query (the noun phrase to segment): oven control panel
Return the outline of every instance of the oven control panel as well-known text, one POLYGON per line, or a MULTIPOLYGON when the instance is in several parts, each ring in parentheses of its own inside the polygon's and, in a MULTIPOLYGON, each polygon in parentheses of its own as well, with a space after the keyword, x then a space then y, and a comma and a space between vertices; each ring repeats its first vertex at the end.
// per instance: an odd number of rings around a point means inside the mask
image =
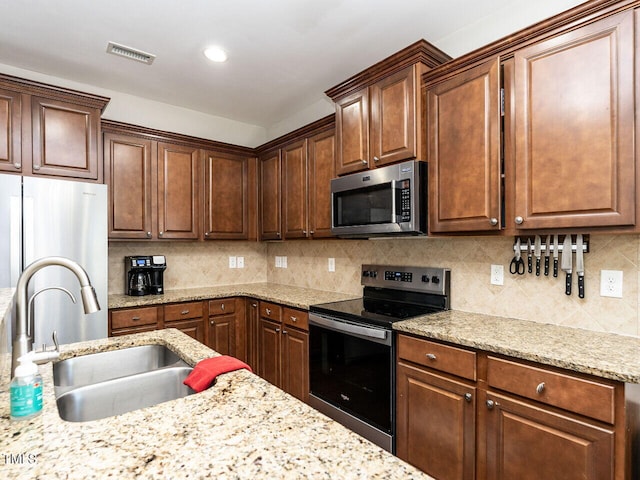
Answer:
POLYGON ((388 265, 362 265, 361 280, 361 284, 365 286, 415 291, 433 293, 443 295, 449 295, 450 277, 450 269, 445 268, 425 267, 396 266, 388 265))

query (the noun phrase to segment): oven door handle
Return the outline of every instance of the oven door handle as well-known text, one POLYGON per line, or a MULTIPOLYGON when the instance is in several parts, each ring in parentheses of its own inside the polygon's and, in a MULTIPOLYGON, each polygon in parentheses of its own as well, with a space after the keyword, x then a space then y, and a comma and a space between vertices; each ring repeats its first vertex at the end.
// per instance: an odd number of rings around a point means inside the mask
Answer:
POLYGON ((389 331, 351 324, 343 321, 335 320, 321 316, 313 313, 309 315, 309 323, 328 328, 333 330, 366 338, 370 338, 379 341, 388 341, 388 337, 389 331))

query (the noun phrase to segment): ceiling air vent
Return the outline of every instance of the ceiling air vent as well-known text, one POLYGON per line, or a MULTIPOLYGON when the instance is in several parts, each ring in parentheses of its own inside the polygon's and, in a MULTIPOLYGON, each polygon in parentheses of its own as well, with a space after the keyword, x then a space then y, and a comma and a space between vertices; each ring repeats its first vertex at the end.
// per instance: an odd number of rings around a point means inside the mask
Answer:
POLYGON ((155 58, 155 55, 139 50, 119 44, 113 42, 109 42, 107 48, 107 53, 109 53, 127 58, 133 60, 141 62, 149 65, 152 64, 155 58))

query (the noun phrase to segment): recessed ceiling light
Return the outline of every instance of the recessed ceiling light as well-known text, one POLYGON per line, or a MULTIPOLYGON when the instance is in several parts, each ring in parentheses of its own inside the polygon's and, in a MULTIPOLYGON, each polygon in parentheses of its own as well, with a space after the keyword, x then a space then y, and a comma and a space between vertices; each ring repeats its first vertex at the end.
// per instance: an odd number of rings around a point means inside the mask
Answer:
POLYGON ((221 48, 217 46, 213 46, 207 48, 204 52, 205 56, 210 60, 214 62, 225 62, 227 59, 227 55, 225 51, 221 48))

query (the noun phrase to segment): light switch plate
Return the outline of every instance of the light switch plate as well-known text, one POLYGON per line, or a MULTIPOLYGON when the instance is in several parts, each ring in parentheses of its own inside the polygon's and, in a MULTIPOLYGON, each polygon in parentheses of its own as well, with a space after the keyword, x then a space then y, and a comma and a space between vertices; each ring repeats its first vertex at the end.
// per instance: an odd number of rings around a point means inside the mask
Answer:
POLYGON ((237 267, 237 258, 234 256, 229 256, 229 268, 232 269, 238 268, 237 267))
POLYGON ((335 272, 336 265, 335 264, 335 258, 328 258, 328 271, 331 272, 335 272))
POLYGON ((623 272, 616 270, 601 270, 600 295, 606 297, 622 298, 623 288, 623 272))

